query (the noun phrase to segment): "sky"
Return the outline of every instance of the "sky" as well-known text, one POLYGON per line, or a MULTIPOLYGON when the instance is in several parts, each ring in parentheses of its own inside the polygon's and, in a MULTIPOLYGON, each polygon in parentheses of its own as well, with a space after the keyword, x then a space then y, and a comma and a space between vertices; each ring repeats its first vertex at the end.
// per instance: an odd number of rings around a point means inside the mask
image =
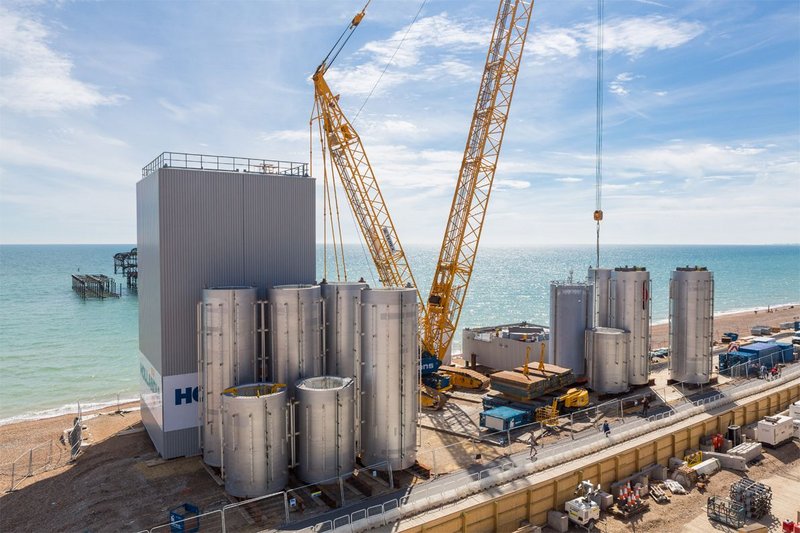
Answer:
MULTIPOLYGON (((363 1, 317 1, 3 1, 0 5, 0 243, 135 243, 135 185, 144 166, 164 150, 308 162, 309 158, 309 119, 314 96, 310 76, 363 1)), ((721 0, 607 0, 605 4, 602 242, 618 244, 795 243, 800 240, 800 6, 796 0, 735 1, 721 0)), ((326 78, 360 134, 403 244, 440 244, 452 196, 498 4, 493 1, 375 0, 326 78)), ((536 0, 481 244, 511 246, 595 243, 596 2, 536 0)), ((322 177, 318 144, 314 146, 314 173, 317 178, 317 241, 322 241, 322 177)), ((346 242, 358 242, 351 216, 342 214, 346 242)))

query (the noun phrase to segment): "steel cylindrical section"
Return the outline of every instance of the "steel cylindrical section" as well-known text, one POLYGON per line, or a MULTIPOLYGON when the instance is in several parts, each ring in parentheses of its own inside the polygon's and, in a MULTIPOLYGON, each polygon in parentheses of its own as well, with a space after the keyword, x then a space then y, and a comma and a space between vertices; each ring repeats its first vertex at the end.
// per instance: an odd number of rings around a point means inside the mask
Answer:
POLYGON ((321 297, 320 287, 315 285, 281 285, 268 290, 268 299, 270 303, 271 322, 270 340, 271 338, 270 378, 273 382, 286 384, 289 395, 293 398, 295 383, 302 378, 319 376, 323 373, 321 297))
POLYGON ((585 375, 585 330, 589 328, 593 319, 593 286, 585 283, 572 283, 552 282, 550 294, 550 313, 551 327, 548 357, 550 363, 566 368, 572 369, 576 375, 585 375))
POLYGON ((325 304, 325 374, 343 377, 352 377, 354 384, 354 419, 353 426, 356 452, 361 451, 361 372, 362 366, 361 343, 361 293, 368 285, 363 282, 328 282, 320 285, 322 298, 325 304))
POLYGON ((630 344, 628 368, 628 381, 630 385, 646 385, 649 381, 650 360, 649 356, 650 340, 650 274, 644 267, 621 267, 613 270, 611 282, 612 314, 611 321, 612 327, 630 332, 630 344))
POLYGON ((593 314, 594 320, 591 327, 612 327, 610 320, 610 307, 611 301, 610 290, 612 270, 608 268, 595 268, 591 267, 588 269, 587 282, 594 286, 593 295, 593 314))
POLYGON ((289 474, 288 470, 289 454, 287 431, 287 395, 285 386, 269 383, 254 383, 227 389, 222 396, 223 448, 223 470, 226 492, 240 498, 252 498, 283 490, 288 483, 289 474))
POLYGON ((380 289, 365 289, 362 293, 362 350, 363 362, 362 385, 363 394, 362 409, 363 422, 362 433, 362 461, 369 466, 387 462, 392 470, 400 470, 412 466, 416 459, 416 417, 418 406, 418 310, 417 297, 415 289, 384 288, 380 289))
POLYGON ((713 274, 704 267, 679 268, 672 272, 670 283, 670 308, 669 327, 670 349, 670 378, 676 381, 694 384, 704 384, 710 381, 712 366, 713 318, 713 307, 714 289, 713 274))
POLYGON ((330 480, 353 470, 355 463, 354 432, 354 380, 348 377, 323 376, 301 380, 296 387, 296 396, 297 404, 296 413, 298 432, 297 455, 298 464, 296 472, 299 478, 307 483, 317 483, 330 480))
POLYGON ((604 394, 616 394, 625 392, 629 389, 628 376, 630 333, 621 329, 609 328, 595 328, 586 331, 586 349, 588 386, 597 393, 604 394))
POLYGON ((256 287, 216 287, 203 290, 201 309, 200 356, 198 375, 203 457, 204 463, 217 467, 221 466, 221 426, 220 413, 222 392, 229 387, 254 381, 256 372, 256 332, 254 327, 256 311, 257 291, 256 287))

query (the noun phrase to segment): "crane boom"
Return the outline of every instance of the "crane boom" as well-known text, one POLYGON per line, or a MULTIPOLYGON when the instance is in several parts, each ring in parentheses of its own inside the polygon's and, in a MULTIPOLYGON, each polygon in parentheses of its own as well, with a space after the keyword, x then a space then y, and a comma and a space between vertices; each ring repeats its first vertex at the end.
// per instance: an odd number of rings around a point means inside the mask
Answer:
POLYGON ((472 272, 504 134, 511 102, 533 8, 533 0, 502 0, 499 7, 469 132, 446 228, 427 305, 428 324, 422 340, 424 349, 441 360, 445 358, 457 326, 472 272))
MULTIPOLYGON (((422 300, 408 262, 361 139, 339 105, 338 96, 334 96, 324 77, 328 65, 322 63, 312 77, 315 88, 315 99, 323 125, 323 130, 330 155, 338 173, 355 218, 377 270, 380 282, 385 286, 403 287, 412 286, 417 289, 418 301, 422 300)), ((421 311, 424 317, 424 306, 421 311)))

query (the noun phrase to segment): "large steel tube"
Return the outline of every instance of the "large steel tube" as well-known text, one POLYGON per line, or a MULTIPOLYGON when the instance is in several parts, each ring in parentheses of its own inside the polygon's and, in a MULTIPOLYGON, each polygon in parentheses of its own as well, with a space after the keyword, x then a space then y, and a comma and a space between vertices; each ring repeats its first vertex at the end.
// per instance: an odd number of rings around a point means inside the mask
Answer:
POLYGON ((597 268, 591 267, 588 269, 587 282, 594 286, 593 295, 593 322, 592 327, 612 327, 610 320, 611 310, 610 312, 611 298, 610 292, 611 282, 612 270, 608 268, 597 268))
POLYGON ((585 329, 590 328, 593 320, 593 286, 585 283, 573 282, 559 282, 553 281, 551 285, 550 300, 550 314, 551 328, 548 358, 550 363, 573 370, 574 374, 581 376, 585 374, 585 329))
POLYGON ((325 374, 352 378, 354 383, 354 427, 355 448, 358 453, 361 448, 361 369, 362 365, 361 344, 361 293, 368 285, 363 282, 323 282, 320 286, 325 309, 325 374))
POLYGON ((628 372, 630 337, 630 333, 619 329, 602 327, 586 330, 586 353, 587 363, 586 372, 589 388, 600 394, 616 394, 626 392, 628 388, 628 372))
POLYGON ((221 466, 221 432, 220 409, 222 392, 229 387, 254 381, 256 374, 256 341, 255 320, 257 292, 256 287, 216 287, 203 290, 200 317, 200 354, 198 372, 198 393, 203 459, 206 464, 216 467, 221 466))
POLYGON ((295 393, 297 402, 296 413, 298 431, 297 454, 297 476, 306 483, 317 483, 330 480, 353 470, 355 463, 354 432, 354 380, 348 377, 323 376, 303 379, 297 384, 295 393))
POLYGON ((289 395, 293 397, 296 382, 300 379, 322 375, 324 366, 322 348, 322 308, 320 287, 316 285, 283 285, 274 287, 268 291, 270 315, 269 323, 270 337, 270 378, 273 382, 286 384, 289 395))
POLYGON ((363 395, 362 460, 366 466, 387 462, 392 470, 404 469, 413 465, 416 459, 416 418, 418 407, 418 307, 416 291, 412 288, 382 288, 378 289, 365 289, 362 293, 362 315, 363 395))
POLYGON ((226 389, 222 397, 223 443, 222 468, 226 492, 240 498, 252 498, 283 490, 288 483, 289 446, 287 437, 288 399, 285 386, 271 383, 254 383, 226 389))
POLYGON ((649 352, 650 348, 650 335, 651 303, 650 276, 644 267, 626 267, 614 268, 611 280, 611 323, 614 328, 630 331, 630 346, 628 368, 628 384, 635 386, 648 384, 650 364, 649 352))
POLYGON ((678 268, 672 272, 670 283, 670 305, 669 328, 670 350, 670 378, 676 381, 694 384, 704 384, 710 381, 712 366, 713 318, 714 283, 713 274, 704 267, 687 267, 678 268))

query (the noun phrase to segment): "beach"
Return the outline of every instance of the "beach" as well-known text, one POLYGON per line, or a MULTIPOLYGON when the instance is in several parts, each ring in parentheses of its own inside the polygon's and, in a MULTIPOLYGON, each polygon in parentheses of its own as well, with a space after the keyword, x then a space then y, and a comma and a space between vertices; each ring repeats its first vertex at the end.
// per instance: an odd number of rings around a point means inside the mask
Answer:
MULTIPOLYGON (((750 330, 754 326, 778 327, 782 323, 800 320, 800 304, 791 304, 787 305, 772 306, 734 313, 722 313, 714 316, 714 330, 713 337, 716 342, 720 342, 723 334, 727 332, 735 332, 739 334, 740 338, 750 336, 750 330)), ((664 323, 651 326, 651 344, 652 350, 669 346, 669 323, 664 323)))

